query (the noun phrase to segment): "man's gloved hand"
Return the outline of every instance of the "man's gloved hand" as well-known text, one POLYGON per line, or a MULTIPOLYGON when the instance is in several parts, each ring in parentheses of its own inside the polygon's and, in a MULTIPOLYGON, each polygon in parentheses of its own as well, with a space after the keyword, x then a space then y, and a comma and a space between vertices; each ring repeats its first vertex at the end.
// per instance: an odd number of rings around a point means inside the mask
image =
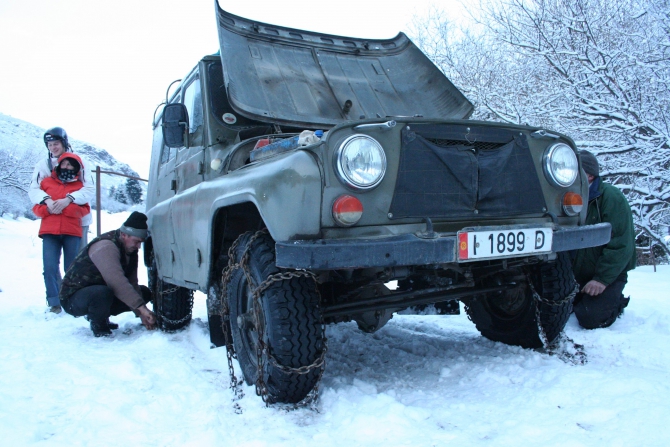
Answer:
POLYGON ((582 292, 589 295, 594 296, 601 294, 605 290, 606 286, 603 284, 595 280, 591 280, 585 285, 581 291, 582 292))
POLYGON ((156 319, 155 314, 146 307, 146 305, 142 305, 142 306, 136 309, 137 313, 138 313, 143 325, 149 330, 154 330, 156 323, 156 319))

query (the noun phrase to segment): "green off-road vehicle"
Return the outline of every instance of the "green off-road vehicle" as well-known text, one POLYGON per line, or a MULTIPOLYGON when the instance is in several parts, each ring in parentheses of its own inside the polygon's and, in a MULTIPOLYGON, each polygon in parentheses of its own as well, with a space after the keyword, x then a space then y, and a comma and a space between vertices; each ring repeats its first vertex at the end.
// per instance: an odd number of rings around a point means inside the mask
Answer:
POLYGON ((193 291, 206 292, 209 326, 213 346, 228 346, 230 359, 235 354, 247 383, 255 385, 266 402, 299 402, 314 388, 322 374, 326 349, 325 324, 355 321, 364 332, 378 331, 397 311, 434 305, 438 314, 459 313, 459 301, 480 332, 488 339, 525 347, 540 347, 557 339, 570 315, 575 288, 568 251, 609 242, 610 224, 584 226, 588 183, 579 163, 576 146, 569 137, 540 128, 468 120, 474 107, 402 32, 391 40, 368 40, 315 33, 254 22, 216 8, 221 53, 204 57, 182 81, 156 116, 147 204, 150 234, 144 251, 161 329, 176 330, 190 322, 193 291))

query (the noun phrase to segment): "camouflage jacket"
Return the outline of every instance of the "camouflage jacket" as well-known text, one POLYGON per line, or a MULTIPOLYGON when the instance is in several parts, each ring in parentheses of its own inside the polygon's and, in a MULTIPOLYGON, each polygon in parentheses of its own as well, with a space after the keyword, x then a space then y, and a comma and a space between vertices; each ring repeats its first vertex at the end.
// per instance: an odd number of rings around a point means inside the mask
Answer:
POLYGON ((103 234, 90 242, 86 248, 79 253, 66 273, 63 279, 60 292, 60 299, 65 301, 82 288, 95 285, 107 285, 115 291, 116 297, 134 309, 143 304, 137 281, 138 257, 137 253, 126 256, 123 244, 120 239, 120 233, 118 229, 103 234), (91 258, 89 252, 93 245, 102 241, 111 241, 118 250, 119 257, 114 259, 114 262, 118 262, 125 278, 121 278, 126 283, 120 287, 116 284, 109 284, 98 267, 91 258), (125 289, 124 293, 118 293, 125 289))

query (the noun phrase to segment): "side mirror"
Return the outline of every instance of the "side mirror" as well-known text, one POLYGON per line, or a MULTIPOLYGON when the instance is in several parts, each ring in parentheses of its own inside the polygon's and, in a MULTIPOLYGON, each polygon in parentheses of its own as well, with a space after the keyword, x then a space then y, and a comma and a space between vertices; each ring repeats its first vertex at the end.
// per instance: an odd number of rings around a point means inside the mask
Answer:
POLYGON ((187 108, 184 104, 178 103, 173 103, 165 106, 163 110, 163 118, 162 122, 163 138, 165 145, 171 148, 183 147, 187 145, 186 138, 189 127, 189 120, 187 108))

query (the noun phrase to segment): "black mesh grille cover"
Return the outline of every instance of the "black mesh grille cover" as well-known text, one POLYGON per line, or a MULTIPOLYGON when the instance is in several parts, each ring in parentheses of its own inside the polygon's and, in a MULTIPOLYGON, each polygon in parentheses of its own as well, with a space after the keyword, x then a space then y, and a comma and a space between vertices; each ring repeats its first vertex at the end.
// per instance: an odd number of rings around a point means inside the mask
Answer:
POLYGON ((402 145, 399 169, 394 195, 390 210, 393 218, 414 217, 479 219, 537 213, 542 213, 545 206, 544 198, 525 136, 512 130, 426 124, 412 126, 411 130, 404 129, 402 133, 402 145))

